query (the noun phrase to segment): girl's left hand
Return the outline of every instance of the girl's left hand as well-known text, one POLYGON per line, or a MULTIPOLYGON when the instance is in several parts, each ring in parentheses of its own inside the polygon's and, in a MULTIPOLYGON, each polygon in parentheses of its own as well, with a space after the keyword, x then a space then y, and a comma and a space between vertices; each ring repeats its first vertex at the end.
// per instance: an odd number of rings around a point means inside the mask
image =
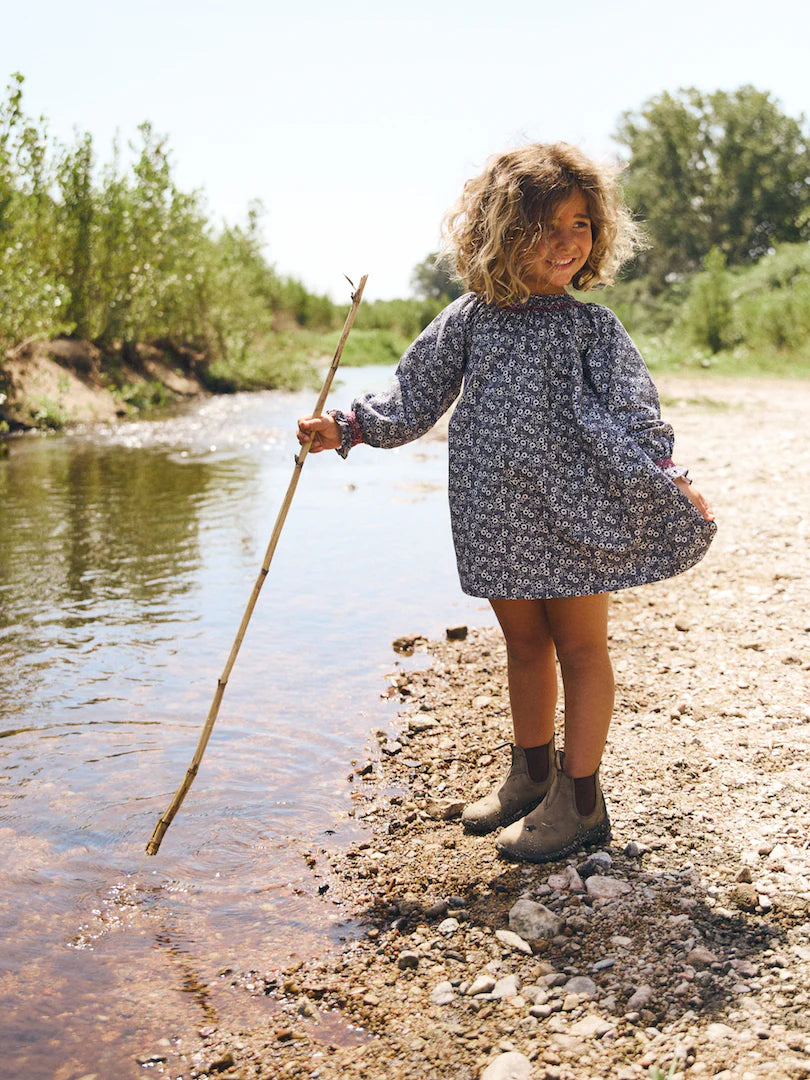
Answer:
POLYGON ((683 478, 678 478, 674 482, 681 492, 687 496, 687 497, 699 511, 704 519, 708 521, 713 521, 715 516, 706 499, 695 486, 683 478))

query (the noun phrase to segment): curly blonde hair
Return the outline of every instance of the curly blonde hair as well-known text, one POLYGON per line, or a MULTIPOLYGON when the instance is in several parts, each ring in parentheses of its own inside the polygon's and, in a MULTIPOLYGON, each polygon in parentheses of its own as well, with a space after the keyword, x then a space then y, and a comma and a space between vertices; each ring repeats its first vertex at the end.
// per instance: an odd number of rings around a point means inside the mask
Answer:
POLYGON ((443 253, 466 287, 488 302, 500 306, 525 301, 532 292, 524 279, 540 236, 556 205, 579 190, 586 198, 592 223, 592 249, 585 265, 574 275, 571 284, 580 291, 612 283, 617 269, 644 245, 641 232, 622 198, 614 169, 594 163, 578 149, 565 143, 529 145, 492 157, 481 174, 467 182, 460 198, 443 222, 443 253))

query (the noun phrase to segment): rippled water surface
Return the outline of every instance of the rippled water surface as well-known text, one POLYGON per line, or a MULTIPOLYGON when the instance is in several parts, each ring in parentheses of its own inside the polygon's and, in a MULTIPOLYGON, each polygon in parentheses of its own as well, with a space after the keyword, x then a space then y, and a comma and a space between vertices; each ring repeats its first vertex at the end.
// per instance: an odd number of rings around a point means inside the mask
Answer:
MULTIPOLYGON (((373 727, 389 723, 395 712, 380 696, 396 661, 389 642, 401 633, 441 634, 449 622, 491 622, 486 606, 459 593, 445 494, 446 447, 429 440, 390 453, 359 448, 347 463, 328 453, 308 460, 270 571, 237 661, 200 773, 155 858, 144 859, 144 846, 187 768, 261 561, 294 465, 293 418, 311 410, 313 395, 270 393, 213 399, 178 417, 68 437, 18 439, 0 465, 0 897, 0 1020, 4 1073, 19 1080, 74 1080, 92 1073, 117 1079, 144 1074, 134 1059, 167 1037, 190 1045, 198 1028, 217 1021, 249 1025, 267 1016, 271 1005, 234 990, 217 974, 225 968, 264 970, 319 951, 353 930, 301 853, 344 842, 355 831, 346 777, 373 727)), ((387 372, 345 371, 336 401, 384 380, 387 372)))

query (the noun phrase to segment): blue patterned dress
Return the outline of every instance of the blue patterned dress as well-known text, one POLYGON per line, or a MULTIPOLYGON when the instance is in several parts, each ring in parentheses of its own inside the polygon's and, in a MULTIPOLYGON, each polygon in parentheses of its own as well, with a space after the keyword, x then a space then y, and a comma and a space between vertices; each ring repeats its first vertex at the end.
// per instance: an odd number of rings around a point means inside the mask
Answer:
MULTIPOLYGON (((604 306, 580 303, 566 294, 532 296, 527 303, 503 309, 488 305, 470 292, 447 306, 404 354, 388 390, 355 399, 351 418, 366 444, 392 448, 422 436, 459 399, 449 426, 449 490, 453 535, 462 590, 473 596, 492 598, 550 598, 608 592, 667 578, 686 570, 703 557, 716 531, 656 463, 672 455, 673 430, 661 420, 658 395, 644 362, 617 317, 604 306)), ((345 439, 339 452, 345 456, 352 442, 345 414, 336 413, 345 439)))

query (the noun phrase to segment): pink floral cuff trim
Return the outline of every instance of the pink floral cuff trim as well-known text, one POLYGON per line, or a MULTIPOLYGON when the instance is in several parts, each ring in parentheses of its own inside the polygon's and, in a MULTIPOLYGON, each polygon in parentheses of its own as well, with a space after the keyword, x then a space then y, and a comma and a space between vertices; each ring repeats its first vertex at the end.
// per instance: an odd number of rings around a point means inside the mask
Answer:
POLYGON ((688 476, 688 471, 685 467, 676 465, 671 458, 664 458, 656 461, 655 464, 660 467, 666 476, 673 481, 677 479, 684 479, 691 484, 691 481, 688 476))
POLYGON ((346 458, 351 448, 364 442, 363 433, 354 411, 345 413, 340 410, 329 410, 328 412, 335 420, 340 430, 341 436, 341 445, 336 451, 341 457, 346 458))

